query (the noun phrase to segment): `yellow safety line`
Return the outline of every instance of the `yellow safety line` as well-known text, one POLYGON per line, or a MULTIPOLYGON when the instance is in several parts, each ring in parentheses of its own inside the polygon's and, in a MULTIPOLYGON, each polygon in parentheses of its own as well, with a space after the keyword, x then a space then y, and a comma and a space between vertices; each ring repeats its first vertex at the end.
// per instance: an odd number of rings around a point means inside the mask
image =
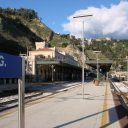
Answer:
POLYGON ((106 82, 106 87, 105 92, 104 101, 103 110, 101 124, 101 128, 106 126, 106 125, 108 122, 107 123, 108 119, 108 113, 107 109, 108 103, 107 105, 108 92, 108 84, 106 82))

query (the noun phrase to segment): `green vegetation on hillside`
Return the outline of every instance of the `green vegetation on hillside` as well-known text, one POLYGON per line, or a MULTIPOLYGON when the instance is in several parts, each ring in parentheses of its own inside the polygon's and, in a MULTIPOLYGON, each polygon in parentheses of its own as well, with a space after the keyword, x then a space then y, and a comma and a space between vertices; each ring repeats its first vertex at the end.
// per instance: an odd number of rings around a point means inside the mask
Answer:
MULTIPOLYGON (((81 39, 76 39, 75 36, 70 36, 69 34, 65 34, 61 35, 54 32, 43 23, 38 16, 38 15, 34 10, 22 8, 20 9, 16 9, 8 8, 4 9, 0 8, 0 51, 8 52, 14 54, 26 53, 28 47, 29 50, 35 49, 35 42, 45 41, 49 43, 49 46, 53 47, 54 46, 58 47, 62 47, 64 48, 70 45, 71 45, 75 48, 79 49, 80 51, 82 50, 80 42, 81 42, 81 39)), ((99 50, 102 52, 99 56, 100 59, 110 59, 114 62, 112 66, 113 69, 117 69, 120 68, 120 70, 126 70, 126 61, 125 59, 128 54, 128 40, 120 40, 122 41, 113 40, 109 41, 105 40, 100 41, 92 40, 91 44, 86 44, 85 49, 85 53, 89 59, 95 59, 96 55, 94 54, 93 50, 99 50)))
POLYGON ((18 54, 26 51, 26 50, 28 46, 29 50, 34 49, 35 45, 35 42, 38 41, 49 40, 53 32, 45 25, 41 23, 40 19, 38 18, 37 14, 34 10, 21 8, 22 9, 13 9, 9 8, 5 9, 0 8, 0 43, 1 45, 0 50, 3 51, 15 54, 18 54), (13 49, 15 47, 18 49, 13 49), (8 47, 9 46, 11 47, 8 47))
POLYGON ((0 8, 0 43, 1 45, 0 50, 3 51, 15 54, 24 53, 26 52, 27 48, 30 50, 34 49, 35 47, 35 42, 38 41, 36 42, 44 41, 44 40, 49 43, 49 46, 64 47, 65 47, 69 44, 77 45, 79 44, 79 40, 74 37, 70 38, 70 36, 69 34, 65 35, 57 34, 55 33, 43 23, 41 21, 37 14, 34 10, 22 8, 20 9, 16 9, 8 8, 4 9, 0 8), (15 46, 15 50, 14 48, 15 46))
MULTIPOLYGON (((128 56, 128 40, 116 40, 106 41, 108 40, 99 41, 93 40, 91 44, 87 46, 86 45, 86 50, 97 50, 101 51, 101 52, 105 57, 110 59, 113 60, 113 63, 112 67, 115 71, 115 69, 118 70, 126 70, 126 56, 128 56)), ((92 52, 90 52, 89 55, 91 56, 90 59, 93 58, 95 58, 92 52)), ((104 56, 99 56, 100 59, 104 58, 102 57, 104 56)))

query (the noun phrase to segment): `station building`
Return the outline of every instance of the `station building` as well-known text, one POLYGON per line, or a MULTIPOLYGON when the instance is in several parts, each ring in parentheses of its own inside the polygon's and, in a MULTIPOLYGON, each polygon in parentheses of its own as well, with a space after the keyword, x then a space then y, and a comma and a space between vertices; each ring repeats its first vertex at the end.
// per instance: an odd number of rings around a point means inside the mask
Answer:
POLYGON ((32 51, 29 51, 29 55, 27 57, 27 73, 30 78, 30 76, 34 77, 29 79, 31 79, 34 81, 53 81, 70 80, 80 80, 81 78, 81 68, 77 60, 72 56, 64 52, 59 51, 59 50, 54 47, 49 48, 47 47, 45 42, 37 42, 35 43, 36 47, 36 50, 32 51))
MULTIPOLYGON (((32 51, 28 51, 27 54, 20 55, 24 57, 26 62, 25 66, 26 74, 26 82, 45 82, 64 81, 81 81, 82 77, 82 69, 80 64, 74 57, 70 55, 65 52, 60 51, 55 47, 48 47, 46 46, 46 42, 36 42, 35 45, 36 45, 36 49, 32 51)), ((1 77, 0 82, 0 90, 5 90, 17 88, 17 79, 13 78, 9 79, 11 78, 2 79, 1 77), (8 84, 9 86, 9 87, 7 86, 8 84)), ((85 70, 84 75, 85 79, 89 78, 89 74, 94 73, 92 74, 97 74, 94 72, 90 72, 96 69, 97 61, 95 60, 86 60, 85 65, 85 70)), ((110 67, 111 67, 112 61, 108 60, 107 61, 103 60, 104 61, 99 61, 99 69, 101 68, 105 73, 109 71, 110 67)))

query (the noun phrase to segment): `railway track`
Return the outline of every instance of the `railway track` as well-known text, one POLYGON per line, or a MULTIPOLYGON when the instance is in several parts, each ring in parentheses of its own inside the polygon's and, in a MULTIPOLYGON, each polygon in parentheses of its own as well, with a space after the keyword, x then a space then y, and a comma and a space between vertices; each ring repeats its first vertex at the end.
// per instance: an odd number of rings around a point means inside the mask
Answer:
MULTIPOLYGON (((31 93, 25 94, 25 103, 32 102, 32 101, 40 99, 56 93, 57 93, 68 90, 80 85, 80 82, 77 82, 73 83, 64 83, 60 85, 51 85, 46 88, 46 85, 45 88, 42 86, 35 86, 34 90, 32 91, 31 89, 31 93), (38 90, 35 90, 36 89, 38 90)), ((18 104, 18 94, 14 95, 13 95, 5 97, 0 98, 0 112, 10 108, 16 107, 18 104)))
POLYGON ((127 85, 122 82, 117 82, 112 80, 111 82, 112 88, 112 92, 119 96, 121 100, 122 105, 128 110, 128 85, 127 85))

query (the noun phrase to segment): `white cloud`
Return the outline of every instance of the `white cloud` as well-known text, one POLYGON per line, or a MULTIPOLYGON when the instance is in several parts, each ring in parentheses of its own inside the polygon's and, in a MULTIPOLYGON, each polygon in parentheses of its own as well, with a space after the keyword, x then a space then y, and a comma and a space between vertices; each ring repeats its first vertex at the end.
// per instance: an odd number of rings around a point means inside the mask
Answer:
POLYGON ((64 31, 66 31, 70 32, 71 35, 76 35, 74 36, 81 37, 82 35, 82 21, 84 21, 84 27, 85 37, 90 38, 97 38, 108 37, 124 39, 128 39, 128 1, 122 1, 117 5, 111 5, 108 9, 108 7, 103 6, 99 8, 93 7, 88 7, 87 9, 83 10, 79 10, 77 11, 72 15, 68 17, 69 22, 64 24, 63 25, 64 31), (72 18, 75 16, 84 15, 86 14, 90 14, 94 15, 92 17, 78 18, 72 18))

